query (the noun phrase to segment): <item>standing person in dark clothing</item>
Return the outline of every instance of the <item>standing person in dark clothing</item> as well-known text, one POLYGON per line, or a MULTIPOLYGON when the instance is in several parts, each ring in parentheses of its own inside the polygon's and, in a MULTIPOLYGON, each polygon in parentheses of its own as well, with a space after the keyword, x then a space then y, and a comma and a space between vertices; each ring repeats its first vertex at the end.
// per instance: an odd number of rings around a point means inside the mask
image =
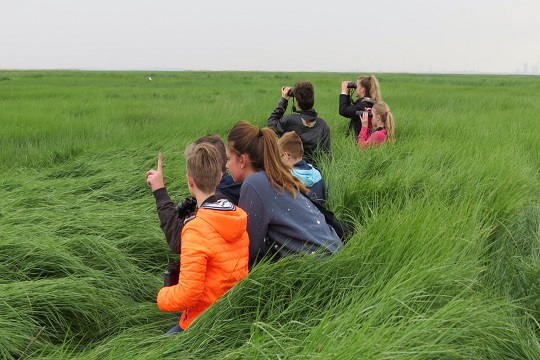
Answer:
POLYGON ((354 134, 356 140, 360 134, 361 124, 360 118, 356 112, 372 108, 375 103, 382 101, 379 85, 377 78, 373 76, 360 76, 356 82, 342 81, 342 88, 339 101, 339 114, 350 119, 350 123, 348 129, 348 134, 354 134), (349 94, 350 89, 355 89, 355 94, 358 99, 352 103, 350 92, 349 94))
MULTIPOLYGON (((185 220, 193 216, 196 211, 197 202, 191 197, 186 198, 175 207, 164 185, 162 170, 162 156, 160 152, 158 156, 158 165, 157 170, 151 169, 146 174, 147 184, 152 189, 155 199, 161 228, 165 236, 170 249, 175 253, 180 253, 181 234, 185 220)), ((210 134, 198 139, 193 144, 209 143, 216 147, 221 157, 222 165, 222 176, 221 181, 217 186, 215 195, 217 199, 227 199, 236 206, 239 200, 241 183, 234 182, 231 176, 226 173, 226 159, 225 145, 219 136, 210 134)))
POLYGON ((314 89, 312 83, 305 81, 299 81, 295 85, 291 95, 291 88, 286 86, 281 89, 282 95, 280 100, 268 120, 268 127, 272 129, 278 136, 282 136, 286 132, 293 131, 297 133, 302 140, 304 151, 304 156, 309 163, 314 164, 315 160, 315 152, 319 150, 326 154, 330 160, 332 156, 331 149, 330 128, 324 120, 320 118, 314 108, 314 89), (288 105, 288 100, 292 95, 296 100, 296 105, 301 109, 297 113, 294 105, 293 107, 294 114, 284 115, 288 105))

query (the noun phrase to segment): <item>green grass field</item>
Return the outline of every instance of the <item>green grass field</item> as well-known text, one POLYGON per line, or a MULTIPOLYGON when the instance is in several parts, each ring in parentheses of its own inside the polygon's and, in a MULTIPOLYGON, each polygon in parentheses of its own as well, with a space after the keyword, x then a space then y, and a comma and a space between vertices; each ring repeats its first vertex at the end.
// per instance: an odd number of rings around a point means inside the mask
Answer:
POLYGON ((384 100, 390 105, 396 121, 396 143, 360 152, 345 134, 348 121, 337 114, 341 80, 354 80, 359 74, 321 73, 0 71, 0 303, 0 358, 7 359, 325 359, 540 359, 540 92, 540 82, 537 77, 503 76, 378 74, 384 100), (272 264, 261 264, 177 338, 161 336, 176 322, 175 316, 158 311, 155 300, 167 262, 173 257, 160 230, 153 197, 143 174, 157 163, 157 152, 163 152, 165 184, 176 202, 187 196, 183 155, 184 146, 207 132, 225 136, 235 121, 245 120, 262 127, 279 99, 282 85, 292 86, 298 80, 312 80, 316 93, 315 109, 332 127, 333 162, 320 165, 330 191, 329 208, 357 229, 342 253, 323 261, 298 256, 272 264))

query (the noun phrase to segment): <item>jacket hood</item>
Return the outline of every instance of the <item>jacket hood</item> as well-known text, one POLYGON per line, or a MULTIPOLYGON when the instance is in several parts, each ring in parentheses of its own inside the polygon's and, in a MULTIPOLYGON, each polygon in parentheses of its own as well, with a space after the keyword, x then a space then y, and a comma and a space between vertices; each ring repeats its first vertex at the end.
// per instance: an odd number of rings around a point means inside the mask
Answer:
POLYGON ((244 211, 225 199, 221 199, 210 203, 204 203, 198 211, 196 217, 204 221, 214 228, 219 235, 228 242, 234 242, 242 239, 243 234, 246 232, 247 222, 247 215, 244 211))
POLYGON ((312 109, 305 110, 301 110, 300 113, 302 115, 303 115, 308 118, 314 118, 318 116, 318 114, 314 108, 310 108, 312 109))
POLYGON ((309 128, 311 128, 316 125, 317 119, 317 112, 312 108, 313 109, 305 110, 301 110, 300 112, 301 120, 303 125, 309 128))
POLYGON ((215 191, 224 195, 234 204, 238 204, 239 199, 240 195, 240 190, 242 183, 240 182, 234 182, 232 176, 226 173, 222 178, 215 191))
POLYGON ((322 179, 320 172, 312 166, 308 164, 304 159, 294 165, 292 171, 293 175, 300 179, 307 187, 310 187, 322 179))

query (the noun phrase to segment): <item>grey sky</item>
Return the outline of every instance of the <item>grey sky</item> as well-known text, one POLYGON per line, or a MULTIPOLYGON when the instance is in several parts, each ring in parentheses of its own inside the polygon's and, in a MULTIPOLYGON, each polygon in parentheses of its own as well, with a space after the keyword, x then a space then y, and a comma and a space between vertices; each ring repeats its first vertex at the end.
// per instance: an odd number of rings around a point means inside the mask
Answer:
POLYGON ((124 70, 142 69, 304 71, 439 72, 466 72, 470 71, 515 73, 517 68, 521 72, 527 62, 529 73, 538 64, 540 53, 540 0, 457 0, 449 1, 409 0, 343 1, 311 0, 289 1, 223 0, 192 1, 178 0, 0 0, 0 69, 101 69, 124 70))

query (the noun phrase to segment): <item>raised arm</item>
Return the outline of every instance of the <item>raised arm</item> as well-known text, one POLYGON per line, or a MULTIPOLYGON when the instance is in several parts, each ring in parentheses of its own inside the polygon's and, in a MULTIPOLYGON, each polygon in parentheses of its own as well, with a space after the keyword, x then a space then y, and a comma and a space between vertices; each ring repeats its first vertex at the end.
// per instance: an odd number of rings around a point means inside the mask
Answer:
POLYGON ((279 135, 283 135, 279 133, 278 127, 279 121, 285 113, 288 106, 289 95, 290 87, 283 87, 281 91, 282 91, 282 96, 275 108, 271 114, 268 120, 268 127, 275 131, 279 135))
POLYGON ((146 173, 146 178, 147 184, 152 190, 155 198, 158 215, 160 222, 160 226, 164 234, 169 247, 174 253, 179 254, 180 250, 181 234, 185 218, 189 217, 194 210, 193 208, 188 211, 183 216, 179 216, 179 214, 164 186, 162 171, 162 154, 158 153, 158 161, 157 170, 151 169, 146 173))

